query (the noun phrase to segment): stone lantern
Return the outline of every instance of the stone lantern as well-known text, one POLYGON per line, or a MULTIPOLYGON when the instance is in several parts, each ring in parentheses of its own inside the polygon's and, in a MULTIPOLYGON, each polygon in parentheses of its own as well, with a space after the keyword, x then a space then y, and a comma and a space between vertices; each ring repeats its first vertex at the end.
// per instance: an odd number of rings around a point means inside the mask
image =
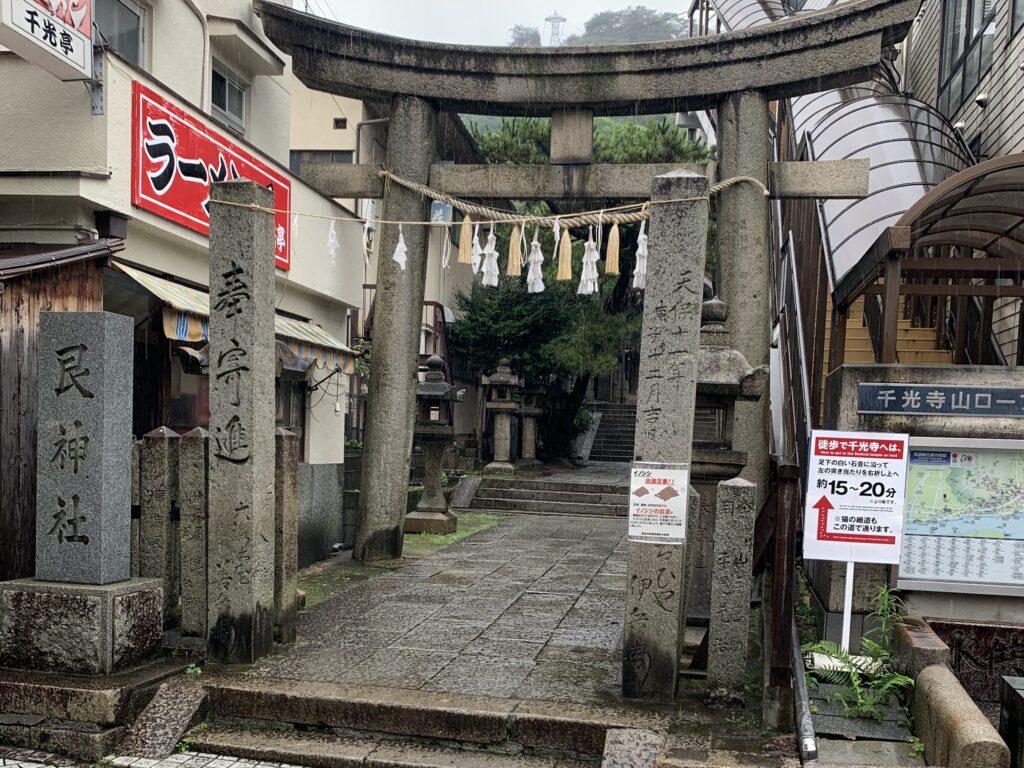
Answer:
POLYGON ((537 418, 542 415, 543 410, 540 406, 541 391, 536 389, 529 389, 523 391, 521 412, 522 418, 522 448, 521 457, 516 464, 517 470, 528 473, 540 471, 542 465, 536 456, 537 418))
POLYGON ((414 435, 422 449, 424 461, 424 490, 416 509, 406 516, 404 527, 405 533, 450 533, 456 530, 457 520, 448 510, 448 505, 441 487, 441 467, 445 451, 453 443, 453 428, 454 422, 453 403, 463 400, 464 391, 449 385, 445 378, 443 358, 433 354, 427 361, 427 372, 416 388, 417 414, 414 435))
POLYGON ((494 420, 493 443, 493 461, 484 468, 488 472, 513 472, 516 468, 510 463, 511 451, 511 420, 518 413, 519 407, 516 396, 521 386, 521 380, 511 373, 509 359, 501 358, 494 374, 481 376, 481 383, 488 388, 488 398, 485 404, 487 412, 493 413, 494 420))

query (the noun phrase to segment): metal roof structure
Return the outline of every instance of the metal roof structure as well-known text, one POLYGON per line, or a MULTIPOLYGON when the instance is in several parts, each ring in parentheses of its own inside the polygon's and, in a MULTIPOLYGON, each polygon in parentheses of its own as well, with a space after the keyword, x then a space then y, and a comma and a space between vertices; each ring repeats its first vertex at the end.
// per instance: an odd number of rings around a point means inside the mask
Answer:
POLYGON ((6 280, 31 272, 81 261, 85 261, 109 257, 124 249, 124 242, 117 238, 105 238, 72 245, 64 244, 40 244, 22 245, 8 249, 0 249, 0 281, 6 280))

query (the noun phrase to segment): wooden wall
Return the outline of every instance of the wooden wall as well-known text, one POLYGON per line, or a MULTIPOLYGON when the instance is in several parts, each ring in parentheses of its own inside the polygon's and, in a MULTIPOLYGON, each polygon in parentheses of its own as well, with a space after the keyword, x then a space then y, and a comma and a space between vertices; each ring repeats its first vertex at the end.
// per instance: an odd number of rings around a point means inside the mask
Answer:
POLYGON ((37 335, 39 316, 43 311, 97 311, 103 308, 103 261, 86 261, 30 273, 4 282, 0 296, 0 580, 33 576, 35 549, 36 463, 37 335))

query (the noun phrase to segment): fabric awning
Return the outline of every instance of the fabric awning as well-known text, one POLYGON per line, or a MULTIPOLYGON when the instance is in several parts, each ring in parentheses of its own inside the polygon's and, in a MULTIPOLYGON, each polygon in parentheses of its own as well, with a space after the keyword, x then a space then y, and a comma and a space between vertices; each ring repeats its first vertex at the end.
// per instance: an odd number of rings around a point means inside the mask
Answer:
MULTIPOLYGON (((186 342, 201 342, 209 339, 209 293, 158 277, 118 262, 112 264, 165 304, 163 315, 163 330, 168 339, 186 342)), ((313 360, 318 367, 333 370, 340 368, 346 373, 354 372, 354 352, 321 327, 292 318, 275 314, 275 334, 297 358, 313 360)))

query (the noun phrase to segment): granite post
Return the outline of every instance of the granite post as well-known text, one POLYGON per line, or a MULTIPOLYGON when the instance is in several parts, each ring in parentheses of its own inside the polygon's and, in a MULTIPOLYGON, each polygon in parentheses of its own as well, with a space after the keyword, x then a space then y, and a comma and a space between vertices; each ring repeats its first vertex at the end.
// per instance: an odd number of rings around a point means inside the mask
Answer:
POLYGON ((523 402, 521 410, 522 422, 521 444, 522 448, 520 457, 516 464, 517 472, 538 472, 541 468, 541 463, 537 458, 537 418, 543 414, 543 409, 538 406, 538 393, 534 391, 526 391, 523 395, 523 402))
POLYGON ((131 440, 133 325, 130 317, 103 312, 50 312, 40 314, 38 338, 38 445, 36 540, 36 578, 40 580, 102 585, 130 579, 131 483, 131 440))
POLYGON ((0 666, 77 674, 107 674, 129 668, 160 650, 162 635, 160 580, 130 579, 132 468, 131 408, 132 396, 133 323, 129 317, 100 312, 41 313, 38 337, 38 433, 36 578, 0 583, 0 666))
POLYGON ((283 428, 278 428, 275 433, 276 447, 275 474, 275 530, 274 581, 275 639, 282 643, 293 643, 296 639, 298 544, 298 480, 299 448, 298 435, 283 428))
POLYGON ((178 602, 178 579, 180 575, 175 526, 172 510, 177 511, 177 484, 179 435, 167 427, 159 427, 143 436, 141 451, 140 482, 140 561, 139 572, 142 577, 161 579, 163 583, 165 624, 169 626, 177 624, 176 618, 178 602))
POLYGON ((209 498, 209 455, 210 433, 202 428, 196 428, 181 436, 178 459, 179 475, 181 594, 181 618, 180 627, 182 636, 205 639, 207 635, 207 553, 209 498))
MULTIPOLYGON (((638 461, 688 464, 691 458, 708 212, 707 178, 680 170, 653 179, 648 271, 641 342, 635 452, 638 461), (658 201, 685 199, 662 205, 658 201)), ((675 694, 684 624, 685 541, 677 544, 629 542, 623 661, 623 692, 626 697, 671 700, 675 694)))
MULTIPOLYGON (((369 383, 365 431, 359 517, 354 545, 354 557, 362 561, 401 556, 403 541, 403 519, 406 503, 415 416, 415 398, 429 229, 418 225, 402 230, 408 253, 404 271, 392 258, 400 233, 395 226, 386 226, 381 231, 376 288, 374 330, 374 371, 369 383)), ((425 184, 429 182, 429 170, 435 156, 437 114, 434 106, 424 99, 399 95, 393 97, 385 166, 402 178, 425 184)), ((428 217, 429 201, 414 192, 392 183, 387 189, 382 215, 385 220, 423 221, 428 217)))
POLYGON ((140 531, 141 525, 141 506, 140 493, 141 471, 141 440, 132 438, 131 467, 131 521, 130 544, 130 566, 132 578, 139 576, 141 553, 140 531))
POLYGON ((708 673, 707 680, 709 701, 718 704, 743 706, 747 660, 752 578, 753 536, 756 513, 755 505, 756 487, 748 481, 738 478, 718 483, 714 531, 714 555, 711 578, 711 599, 708 635, 708 673))
MULTIPOLYGON (((769 199, 760 188, 749 182, 741 182, 722 190, 718 198, 718 230, 721 283, 719 293, 729 308, 728 326, 733 348, 742 354, 752 368, 768 364, 771 331, 769 231, 769 199)), ((768 101, 764 94, 756 91, 744 91, 726 96, 719 104, 718 150, 720 179, 725 180, 739 176, 753 177, 767 186, 771 148, 768 101)), ((733 448, 747 453, 747 463, 740 476, 756 484, 755 506, 760 509, 767 492, 770 449, 770 419, 768 399, 736 402, 733 432, 733 448)))
POLYGON ((274 286, 272 192, 250 181, 217 182, 211 188, 209 361, 210 441, 208 551, 208 637, 210 658, 224 663, 250 663, 272 650, 274 617, 274 545, 275 383, 274 286))

